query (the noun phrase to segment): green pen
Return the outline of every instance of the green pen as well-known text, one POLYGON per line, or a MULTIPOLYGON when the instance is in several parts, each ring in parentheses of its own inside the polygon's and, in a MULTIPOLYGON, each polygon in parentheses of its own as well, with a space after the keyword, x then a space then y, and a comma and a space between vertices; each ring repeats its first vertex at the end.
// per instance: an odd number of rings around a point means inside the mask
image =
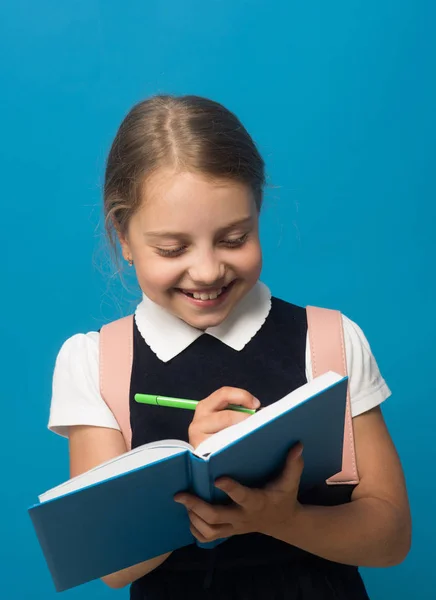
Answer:
MULTIPOLYGON (((168 407, 195 410, 199 401, 179 398, 175 398, 157 395, 141 394, 135 394, 134 398, 136 402, 150 405, 168 407)), ((241 406, 228 404, 227 409, 250 414, 254 414, 257 410, 245 408, 241 406)))

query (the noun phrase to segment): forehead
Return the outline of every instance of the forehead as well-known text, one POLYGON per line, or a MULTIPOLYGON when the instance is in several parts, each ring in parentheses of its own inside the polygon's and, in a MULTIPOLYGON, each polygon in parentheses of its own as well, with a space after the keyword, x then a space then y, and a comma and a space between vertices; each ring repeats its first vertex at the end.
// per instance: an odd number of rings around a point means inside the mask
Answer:
POLYGON ((141 207, 137 214, 141 224, 148 229, 154 229, 160 227, 188 230, 205 226, 225 227, 229 223, 256 216, 256 207, 252 191, 249 186, 238 182, 222 179, 209 179, 199 174, 188 172, 175 173, 170 171, 160 170, 151 176, 144 184, 142 190, 142 202, 141 207))

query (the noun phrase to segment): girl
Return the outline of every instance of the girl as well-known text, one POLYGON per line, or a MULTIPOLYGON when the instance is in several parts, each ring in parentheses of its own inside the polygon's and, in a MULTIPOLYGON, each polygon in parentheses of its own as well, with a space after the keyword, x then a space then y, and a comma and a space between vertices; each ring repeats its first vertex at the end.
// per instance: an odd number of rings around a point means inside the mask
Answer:
MULTIPOLYGON (((259 279, 262 263, 258 224, 264 184, 264 163, 252 139, 237 118, 220 104, 198 97, 157 96, 135 106, 121 124, 108 156, 104 193, 104 207, 108 232, 113 242, 119 240, 125 261, 134 266, 143 297, 135 312, 130 411, 133 447, 162 438, 186 439, 195 447, 207 437, 247 416, 225 409, 229 402, 251 407, 271 403, 306 382, 311 373, 305 309, 277 299, 259 279), (203 398, 195 412, 157 409, 132 402, 133 392, 152 389, 169 396, 203 398)), ((343 322, 359 480, 359 485, 320 486, 303 499, 297 492, 303 465, 300 447, 293 448, 281 477, 264 489, 249 489, 225 478, 217 483, 233 501, 232 506, 214 507, 185 492, 174 498, 188 510, 193 535, 202 542, 229 536, 215 551, 190 546, 103 577, 108 586, 119 588, 131 583, 131 599, 204 598, 368 599, 358 566, 389 566, 401 562, 409 551, 411 524, 402 469, 379 407, 390 394, 361 329, 344 316, 343 322)), ((127 451, 118 423, 99 393, 99 332, 71 336, 64 344, 56 361, 49 428, 69 438, 71 477, 127 451)))

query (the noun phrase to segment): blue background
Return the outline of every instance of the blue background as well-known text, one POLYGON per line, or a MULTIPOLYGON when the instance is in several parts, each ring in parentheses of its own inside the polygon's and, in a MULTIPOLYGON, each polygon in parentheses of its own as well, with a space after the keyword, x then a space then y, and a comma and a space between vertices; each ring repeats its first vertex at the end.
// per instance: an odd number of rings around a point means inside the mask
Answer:
MULTIPOLYGON (((394 396, 385 405, 385 415, 400 453, 407 477, 414 522, 413 548, 405 563, 393 569, 363 571, 372 599, 434 598, 435 491, 433 434, 435 418, 434 350, 435 216, 436 88, 435 2, 419 0, 262 1, 250 0, 131 0, 127 2, 84 0, 16 0, 2 3, 0 10, 0 126, 2 282, 1 305, 1 406, 3 425, 0 440, 2 461, 0 562, 2 598, 55 598, 55 592, 25 510, 37 494, 68 477, 67 442, 46 431, 54 360, 62 342, 73 333, 90 330, 130 309, 136 297, 128 279, 124 288, 111 273, 100 225, 103 164, 110 143, 123 116, 136 101, 156 92, 204 94, 224 103, 242 118, 266 158, 270 180, 262 222, 265 263, 263 277, 275 294, 297 303, 338 307, 363 328, 394 396)), ((110 591, 99 581, 65 593, 64 598, 127 598, 127 591, 110 591)))

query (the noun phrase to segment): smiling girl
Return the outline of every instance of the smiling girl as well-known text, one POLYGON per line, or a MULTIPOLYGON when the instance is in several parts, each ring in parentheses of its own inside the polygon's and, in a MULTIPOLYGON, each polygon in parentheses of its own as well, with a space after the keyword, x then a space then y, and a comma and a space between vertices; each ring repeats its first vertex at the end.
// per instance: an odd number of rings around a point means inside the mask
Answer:
MULTIPOLYGON (((164 438, 185 439, 195 447, 210 435, 247 417, 244 413, 225 409, 232 402, 251 408, 271 404, 312 378, 306 309, 275 297, 259 279, 263 262, 258 230, 264 183, 264 163, 253 141, 237 117, 218 103, 199 97, 156 96, 134 106, 121 124, 108 156, 104 194, 104 206, 109 237, 120 242, 124 259, 134 268, 142 294, 133 322, 133 360, 130 384, 130 419, 133 447, 164 438), (133 402, 134 393, 148 389, 169 396, 202 399, 195 412, 163 410, 133 402)), ((292 449, 282 476, 263 489, 250 489, 226 478, 216 483, 234 501, 228 506, 212 506, 185 492, 174 499, 187 507, 193 535, 202 542, 229 537, 213 551, 200 548, 195 544, 106 576, 103 581, 115 589, 129 584, 132 600, 177 598, 324 599, 368 599, 358 566, 384 567, 400 563, 409 552, 411 523, 402 468, 379 407, 390 394, 362 330, 346 316, 342 316, 359 481, 358 485, 320 486, 304 499, 298 492, 303 463, 300 446, 292 449)), ((99 386, 99 331, 76 334, 63 344, 56 362, 49 428, 69 439, 71 477, 125 452, 127 446, 116 419, 103 398, 99 386)))

